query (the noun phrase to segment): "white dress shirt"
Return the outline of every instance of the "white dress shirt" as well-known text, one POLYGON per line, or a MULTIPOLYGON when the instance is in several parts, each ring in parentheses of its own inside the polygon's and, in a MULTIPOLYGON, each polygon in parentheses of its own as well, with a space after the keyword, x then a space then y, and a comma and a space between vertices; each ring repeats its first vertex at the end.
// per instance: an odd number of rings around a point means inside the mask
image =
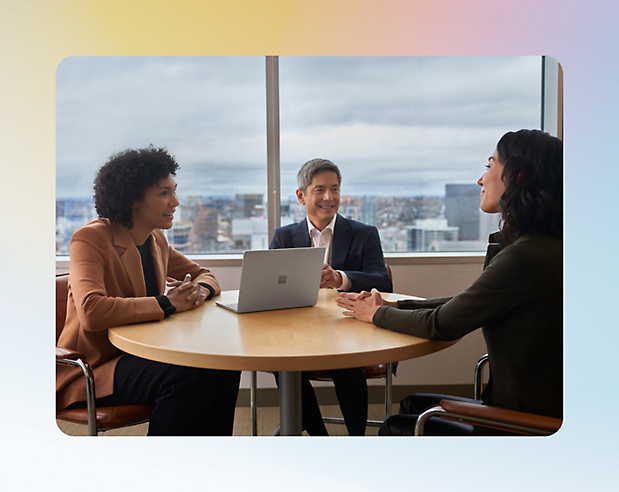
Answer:
MULTIPOLYGON (((330 223, 321 231, 316 228, 308 218, 307 223, 312 247, 326 247, 324 263, 331 265, 332 253, 332 246, 335 222, 337 218, 337 213, 330 223)), ((342 278, 342 283, 338 290, 348 291, 351 286, 351 281, 343 271, 337 270, 340 274, 342 278)))

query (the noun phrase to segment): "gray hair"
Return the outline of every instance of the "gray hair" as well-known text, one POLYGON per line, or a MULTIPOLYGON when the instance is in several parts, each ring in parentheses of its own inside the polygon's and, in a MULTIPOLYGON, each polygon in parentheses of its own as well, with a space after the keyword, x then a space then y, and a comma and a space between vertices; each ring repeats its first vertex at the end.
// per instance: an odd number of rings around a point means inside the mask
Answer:
POLYGON ((336 173, 338 180, 338 184, 341 184, 341 174, 339 168, 332 162, 326 159, 316 158, 305 163, 300 169, 297 175, 298 188, 304 192, 305 192, 308 186, 311 185, 314 175, 323 171, 330 171, 336 173))

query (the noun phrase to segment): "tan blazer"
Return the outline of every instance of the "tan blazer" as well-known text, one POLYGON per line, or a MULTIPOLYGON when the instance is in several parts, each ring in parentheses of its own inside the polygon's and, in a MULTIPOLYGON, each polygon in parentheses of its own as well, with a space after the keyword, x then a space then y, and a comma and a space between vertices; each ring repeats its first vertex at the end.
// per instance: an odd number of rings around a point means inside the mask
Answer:
MULTIPOLYGON (((97 398, 112 394, 114 369, 122 353, 108 341, 107 329, 114 326, 163 319, 164 313, 155 297, 146 297, 146 289, 140 256, 128 229, 118 223, 103 219, 96 219, 73 234, 70 245, 70 268, 67 313, 65 326, 57 345, 83 353, 93 368, 97 398)), ((152 256, 159 292, 164 294, 166 276, 181 280, 189 272, 194 282, 202 282, 210 285, 218 295, 222 290, 211 273, 169 246, 161 230, 154 230, 151 234, 152 256)), ((57 408, 62 409, 74 402, 86 400, 85 387, 80 368, 57 366, 57 408)))

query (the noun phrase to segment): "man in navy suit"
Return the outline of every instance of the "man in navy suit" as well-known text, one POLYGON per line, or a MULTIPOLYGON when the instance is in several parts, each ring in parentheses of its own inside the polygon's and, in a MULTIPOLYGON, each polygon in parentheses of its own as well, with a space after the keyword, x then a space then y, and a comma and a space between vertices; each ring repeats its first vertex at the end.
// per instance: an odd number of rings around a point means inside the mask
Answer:
MULTIPOLYGON (((278 228, 274 233, 270 248, 325 247, 326 251, 320 287, 356 292, 375 288, 383 292, 392 292, 392 283, 386 268, 377 228, 347 219, 339 215, 341 175, 338 167, 327 159, 313 159, 303 165, 297 174, 298 188, 296 192, 299 202, 306 207, 307 218, 300 223, 278 228)), ((365 435, 367 420, 368 392, 364 368, 330 370, 349 435, 365 435)), ((311 435, 328 435, 322 419, 318 403, 307 373, 302 374, 302 412, 303 428, 311 435)))

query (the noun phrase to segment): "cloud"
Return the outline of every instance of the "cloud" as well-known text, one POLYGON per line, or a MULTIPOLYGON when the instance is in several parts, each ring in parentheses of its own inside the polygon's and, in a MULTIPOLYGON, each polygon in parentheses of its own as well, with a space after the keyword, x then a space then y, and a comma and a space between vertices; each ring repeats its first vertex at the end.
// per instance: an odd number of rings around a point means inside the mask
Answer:
MULTIPOLYGON (((343 193, 393 196, 423 193, 442 194, 446 182, 475 182, 501 134, 524 127, 540 127, 540 57, 281 57, 280 62, 281 166, 282 196, 292 195, 296 186, 296 171, 305 161, 318 156, 331 159, 343 169, 343 193)), ((264 57, 69 57, 57 69, 57 197, 90 196, 94 173, 112 154, 129 147, 166 146, 182 165, 177 179, 181 195, 229 195, 266 191, 266 109, 264 57)))

